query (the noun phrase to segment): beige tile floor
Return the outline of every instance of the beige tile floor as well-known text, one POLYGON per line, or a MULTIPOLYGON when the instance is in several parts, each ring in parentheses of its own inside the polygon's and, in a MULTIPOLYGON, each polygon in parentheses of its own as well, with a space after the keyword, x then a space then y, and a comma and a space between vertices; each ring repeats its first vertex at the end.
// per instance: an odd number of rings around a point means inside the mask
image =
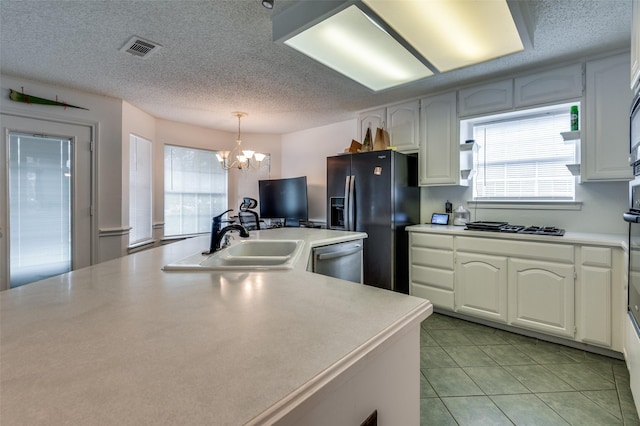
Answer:
POLYGON ((421 332, 421 425, 592 425, 640 425, 640 421, 630 392, 628 371, 623 361, 560 345, 554 344, 435 313, 422 323, 421 332))

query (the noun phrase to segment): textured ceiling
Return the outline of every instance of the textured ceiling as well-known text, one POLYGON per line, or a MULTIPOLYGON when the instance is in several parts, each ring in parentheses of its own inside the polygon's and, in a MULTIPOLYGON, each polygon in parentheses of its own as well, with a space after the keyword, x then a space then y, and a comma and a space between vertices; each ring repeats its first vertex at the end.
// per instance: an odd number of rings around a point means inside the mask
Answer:
POLYGON ((593 54, 628 48, 630 44, 631 0, 527 0, 534 24, 533 49, 467 68, 431 77, 408 86, 376 94, 283 45, 271 41, 271 14, 291 5, 291 1, 276 0, 273 12, 262 7, 259 0, 79 0, 0 0, 0 72, 123 99, 154 116, 229 131, 235 130, 237 122, 230 112, 239 110, 250 113, 242 122, 243 132, 285 133, 354 118, 356 111, 429 93, 553 62, 577 59, 593 54), (134 35, 159 43, 164 47, 146 59, 140 59, 119 50, 134 35))

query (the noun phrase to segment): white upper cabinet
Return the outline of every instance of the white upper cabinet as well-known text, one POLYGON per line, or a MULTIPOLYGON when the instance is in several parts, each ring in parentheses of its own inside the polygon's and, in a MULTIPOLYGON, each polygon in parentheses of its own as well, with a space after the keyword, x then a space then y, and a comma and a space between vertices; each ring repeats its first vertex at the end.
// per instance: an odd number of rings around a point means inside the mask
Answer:
POLYGON ((456 93, 451 92, 422 99, 420 109, 420 136, 419 159, 419 182, 420 186, 439 185, 456 185, 460 182, 459 173, 459 145, 457 136, 456 93))
POLYGON ((598 181, 630 180, 632 176, 628 162, 629 150, 629 110, 633 93, 629 88, 629 55, 622 54, 588 62, 586 66, 586 104, 582 114, 584 127, 580 133, 583 140, 583 155, 581 171, 583 182, 598 181))
POLYGON ((476 115, 484 113, 491 113, 504 110, 510 110, 513 106, 513 79, 466 88, 460 90, 458 102, 459 106, 459 116, 464 117, 476 115))
POLYGON ((630 85, 631 89, 636 88, 640 79, 640 0, 633 0, 632 7, 632 23, 631 48, 630 85))
POLYGON ((375 137, 377 127, 383 128, 385 127, 386 115, 386 107, 381 107, 383 108, 378 108, 361 112, 359 115, 359 142, 363 143, 368 128, 371 129, 371 141, 373 145, 375 137))
POLYGON ((419 132, 420 110, 420 102, 416 100, 399 104, 393 105, 387 107, 387 129, 389 133, 390 140, 390 144, 396 147, 399 152, 417 152, 419 148, 419 132))
POLYGON ((526 106, 538 105, 551 102, 578 98, 583 96, 583 82, 582 63, 567 66, 514 79, 514 105, 516 108, 526 106))

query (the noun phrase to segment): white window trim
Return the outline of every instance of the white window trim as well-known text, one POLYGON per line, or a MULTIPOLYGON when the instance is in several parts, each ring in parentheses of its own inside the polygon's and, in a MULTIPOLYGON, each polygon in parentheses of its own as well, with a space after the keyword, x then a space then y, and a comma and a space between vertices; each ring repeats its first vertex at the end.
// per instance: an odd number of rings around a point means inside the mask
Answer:
MULTIPOLYGON (((556 104, 539 107, 534 106, 508 112, 483 115, 462 119, 459 122, 460 136, 461 141, 465 141, 469 139, 473 139, 473 129, 474 125, 478 125, 503 121, 510 121, 516 118, 528 117, 545 114, 545 112, 558 110, 560 108, 568 108, 572 105, 578 104, 582 108, 580 99, 568 100, 556 104), (537 110, 532 114, 531 110, 537 110)), ((581 210, 582 206, 582 202, 577 200, 555 199, 530 199, 520 200, 513 198, 507 198, 501 199, 497 198, 477 199, 472 198, 467 204, 489 209, 528 209, 551 210, 581 210)), ((575 154, 575 161, 580 162, 580 148, 578 144, 575 154)), ((580 176, 575 176, 576 184, 580 183, 580 176)), ((470 185, 475 185, 475 178, 470 185)), ((574 198, 576 194, 576 189, 574 189, 574 198)))
MULTIPOLYGON (((167 240, 188 238, 201 235, 205 235, 210 232, 210 226, 207 227, 207 231, 197 232, 199 231, 174 234, 167 234, 167 219, 166 215, 167 197, 167 186, 166 182, 167 172, 165 168, 164 172, 165 178, 165 182, 163 190, 164 192, 164 204, 163 209, 165 212, 165 217, 163 237, 163 241, 167 240)), ((177 145, 173 144, 165 144, 163 152, 163 157, 166 156, 167 148, 171 149, 200 151, 212 154, 214 160, 215 158, 215 154, 219 151, 203 148, 198 148, 190 146, 177 145)), ((226 193, 224 198, 225 202, 225 206, 221 212, 227 209, 228 203, 229 192, 228 173, 221 170, 225 176, 226 193)), ((219 167, 218 161, 214 161, 215 165, 219 167)), ((212 211, 212 217, 214 215, 212 211)))
POLYGON ((580 201, 537 201, 510 201, 472 200, 467 201, 467 205, 472 208, 487 209, 499 209, 522 210, 561 210, 578 211, 582 210, 583 203, 580 201))
MULTIPOLYGON (((138 136, 132 133, 129 138, 130 148, 129 150, 130 156, 129 162, 136 161, 138 153, 137 146, 139 143, 148 144, 148 151, 149 156, 148 160, 149 180, 149 194, 147 194, 149 203, 149 228, 145 231, 149 231, 149 237, 144 239, 138 240, 133 242, 132 243, 130 237, 128 247, 133 248, 154 243, 153 238, 153 142, 149 139, 138 136), (131 150, 134 144, 136 145, 136 157, 135 159, 131 157, 131 150)), ((131 196, 135 194, 131 194, 131 164, 130 167, 130 174, 129 178, 130 180, 129 184, 130 196, 129 222, 132 223, 131 212, 131 196)), ((132 227, 130 229, 129 235, 131 236, 132 227)))

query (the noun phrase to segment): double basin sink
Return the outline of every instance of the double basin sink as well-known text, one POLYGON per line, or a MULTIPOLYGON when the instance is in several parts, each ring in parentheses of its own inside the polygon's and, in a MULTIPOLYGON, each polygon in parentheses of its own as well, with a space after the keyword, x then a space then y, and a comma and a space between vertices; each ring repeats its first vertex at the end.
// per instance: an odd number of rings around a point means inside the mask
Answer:
POLYGON ((242 270, 253 269, 289 269, 293 267, 303 247, 303 240, 244 240, 209 255, 197 254, 187 257, 176 262, 165 265, 162 269, 167 271, 172 270, 231 270, 238 269, 242 270))

